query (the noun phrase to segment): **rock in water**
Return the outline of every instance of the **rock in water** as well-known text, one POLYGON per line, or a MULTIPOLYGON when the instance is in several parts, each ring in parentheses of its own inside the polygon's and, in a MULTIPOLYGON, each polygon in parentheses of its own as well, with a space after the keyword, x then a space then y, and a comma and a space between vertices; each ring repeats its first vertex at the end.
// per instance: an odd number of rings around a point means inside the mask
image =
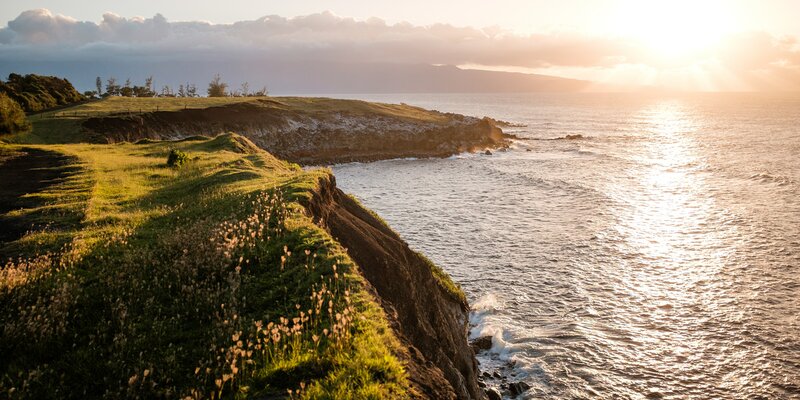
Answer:
POLYGON ((530 389, 530 385, 524 382, 514 382, 516 383, 511 383, 509 386, 509 390, 512 396, 516 397, 530 389))
POLYGON ((492 152, 491 151, 487 149, 484 154, 487 155, 492 155, 492 152))
POLYGON ((483 336, 474 340, 470 343, 475 353, 484 350, 489 350, 492 346, 492 336, 483 336))
POLYGON ((487 396, 489 400, 502 400, 502 397, 499 391, 495 388, 489 388, 485 390, 487 396))

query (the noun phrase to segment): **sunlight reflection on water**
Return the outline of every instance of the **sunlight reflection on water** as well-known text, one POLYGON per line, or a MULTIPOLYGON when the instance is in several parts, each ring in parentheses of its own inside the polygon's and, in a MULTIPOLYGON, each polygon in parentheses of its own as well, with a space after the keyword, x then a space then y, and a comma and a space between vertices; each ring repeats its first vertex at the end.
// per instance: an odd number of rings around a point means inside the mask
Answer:
POLYGON ((796 160, 800 150, 800 98, 756 98, 727 95, 669 99, 615 95, 397 95, 366 99, 401 102, 474 115, 487 115, 529 125, 515 133, 526 138, 511 151, 490 156, 468 155, 446 160, 393 161, 335 166, 338 184, 382 215, 410 244, 444 267, 465 289, 475 310, 473 335, 494 335, 492 352, 479 356, 483 367, 490 369, 516 362, 511 379, 522 379, 532 385, 530 397, 569 398, 800 398, 800 164, 796 160), (576 134, 584 135, 580 140, 550 140, 576 134))

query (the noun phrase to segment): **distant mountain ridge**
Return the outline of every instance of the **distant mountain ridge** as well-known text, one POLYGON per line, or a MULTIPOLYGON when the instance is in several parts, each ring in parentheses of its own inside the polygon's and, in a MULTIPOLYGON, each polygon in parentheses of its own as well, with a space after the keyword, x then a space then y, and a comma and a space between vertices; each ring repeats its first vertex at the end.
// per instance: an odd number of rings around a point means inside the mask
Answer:
POLYGON ((123 60, 110 58, 105 60, 70 60, 56 62, 44 61, 34 64, 13 60, 0 60, 0 75, 16 71, 30 71, 35 73, 67 76, 80 90, 93 90, 96 76, 101 76, 104 80, 111 75, 121 81, 131 77, 135 81, 143 81, 146 76, 154 75, 157 89, 169 84, 174 89, 180 84, 195 83, 202 93, 213 74, 220 73, 225 81, 234 88, 244 81, 249 82, 251 88, 265 86, 273 93, 311 94, 360 93, 415 93, 438 92, 451 93, 466 92, 477 93, 500 92, 575 92, 587 89, 592 82, 544 75, 494 71, 463 69, 453 66, 439 66, 420 64, 365 63, 334 63, 311 60, 301 61, 285 61, 266 59, 255 59, 239 63, 233 63, 223 60, 178 60, 159 62, 149 62, 133 59, 123 60))

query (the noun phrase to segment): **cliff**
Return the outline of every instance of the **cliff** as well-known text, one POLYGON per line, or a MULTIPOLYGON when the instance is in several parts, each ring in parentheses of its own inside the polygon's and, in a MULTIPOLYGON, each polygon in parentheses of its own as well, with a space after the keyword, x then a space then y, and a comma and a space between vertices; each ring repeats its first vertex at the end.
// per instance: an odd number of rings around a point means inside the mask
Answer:
POLYGON ((482 398, 482 392, 477 385, 477 366, 473 351, 466 341, 469 308, 460 290, 456 289, 447 276, 436 269, 426 258, 411 250, 403 240, 379 219, 337 188, 332 175, 321 181, 307 207, 315 221, 319 221, 347 251, 374 290, 389 319, 392 327, 406 350, 402 354, 411 382, 428 398, 444 399, 451 398, 482 398))
POLYGON ((119 113, 88 118, 81 124, 88 136, 105 138, 108 142, 135 141, 143 139, 179 139, 196 135, 214 136, 227 132, 235 132, 246 137, 258 146, 283 159, 302 164, 325 164, 354 161, 369 161, 405 157, 444 157, 463 152, 508 146, 508 138, 492 120, 426 110, 417 107, 324 98, 280 98, 266 98, 199 109, 185 109, 132 113, 119 113))
POLYGON ((115 145, 74 144, 29 148, 10 146, 0 153, 0 169, 24 165, 64 169, 57 179, 29 174, 32 190, 5 215, 27 225, 0 244, 0 253, 14 257, 0 271, 0 379, 0 398, 220 398, 320 398, 409 398, 474 399, 484 397, 477 385, 476 361, 467 341, 467 305, 464 296, 443 271, 414 251, 377 217, 336 188, 334 177, 325 169, 305 170, 274 157, 243 137, 227 133, 213 139, 196 138, 174 142, 148 141, 115 145), (179 169, 166 166, 166 158, 172 149, 186 152, 188 163, 179 169))

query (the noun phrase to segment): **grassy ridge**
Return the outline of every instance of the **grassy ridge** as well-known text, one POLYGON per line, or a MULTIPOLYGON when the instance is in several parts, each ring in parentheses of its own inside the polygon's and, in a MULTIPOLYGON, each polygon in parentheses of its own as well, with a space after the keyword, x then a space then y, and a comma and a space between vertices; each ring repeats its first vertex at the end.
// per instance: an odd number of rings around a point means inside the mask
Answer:
POLYGON ((106 143, 105 138, 89 135, 81 129, 81 125, 87 118, 126 114, 132 115, 160 111, 178 111, 186 109, 200 109, 244 103, 254 103, 261 107, 289 110, 310 116, 327 116, 344 113, 355 115, 377 117, 395 117, 414 122, 423 122, 444 123, 449 120, 447 115, 404 104, 389 104, 352 100, 300 97, 278 97, 168 98, 144 98, 110 97, 105 99, 90 102, 54 111, 45 112, 29 117, 33 127, 32 131, 0 138, 8 143, 29 144, 89 143, 106 143))
MULTIPOLYGON (((32 256, 10 262, 0 273, 0 357, 0 397, 19 398, 148 397, 185 397, 197 398, 290 396, 301 398, 393 398, 409 394, 404 370, 390 350, 397 346, 380 308, 366 291, 354 264, 338 244, 306 216, 298 201, 308 198, 327 170, 305 171, 275 158, 235 134, 180 142, 108 145, 72 144, 45 146, 78 159, 79 171, 39 196, 48 196, 42 203, 51 219, 65 219, 56 227, 32 232, 3 250, 32 256), (187 153, 191 160, 179 170, 164 165, 172 147, 187 153)), ((41 214, 41 209, 22 209, 19 213, 41 214)))

